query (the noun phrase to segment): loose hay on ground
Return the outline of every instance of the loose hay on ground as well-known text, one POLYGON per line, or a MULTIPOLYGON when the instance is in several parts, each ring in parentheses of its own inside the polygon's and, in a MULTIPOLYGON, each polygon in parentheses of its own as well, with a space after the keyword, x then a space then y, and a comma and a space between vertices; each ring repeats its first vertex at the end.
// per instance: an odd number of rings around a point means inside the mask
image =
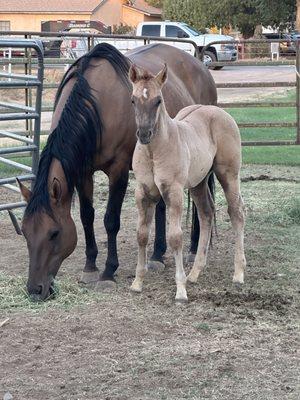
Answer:
MULTIPOLYGON (((217 194, 218 235, 210 252, 209 265, 201 277, 199 284, 188 287, 190 302, 186 307, 175 307, 173 298, 175 290, 173 259, 168 255, 166 269, 160 274, 148 274, 144 291, 139 297, 129 294, 129 288, 134 272, 136 257, 135 218, 132 181, 126 197, 119 240, 120 246, 120 267, 117 278, 118 290, 111 294, 88 291, 78 286, 77 281, 84 263, 84 247, 83 236, 78 217, 78 204, 75 205, 74 213, 79 233, 79 242, 76 251, 65 263, 58 278, 59 294, 56 299, 42 304, 30 304, 24 292, 27 270, 27 252, 22 238, 17 238, 6 215, 0 215, 0 232, 1 236, 0 319, 11 318, 0 330, 0 370, 5 372, 0 377, 0 396, 8 391, 17 399, 63 399, 170 400, 192 399, 298 400, 300 391, 299 382, 299 226, 297 222, 297 203, 292 200, 299 195, 299 184, 291 182, 273 182, 256 181, 243 183, 242 188, 247 210, 246 245, 248 266, 245 287, 237 288, 231 282, 233 271, 233 236, 230 229, 224 199, 217 194)), ((105 259, 105 234, 102 221, 107 188, 102 180, 95 196, 96 208, 96 233, 100 251, 98 265, 103 266, 105 259)), ((241 176, 268 173, 272 176, 299 176, 299 169, 284 167, 245 167, 241 176)), ((188 232, 185 228, 185 237, 188 242, 188 232)))

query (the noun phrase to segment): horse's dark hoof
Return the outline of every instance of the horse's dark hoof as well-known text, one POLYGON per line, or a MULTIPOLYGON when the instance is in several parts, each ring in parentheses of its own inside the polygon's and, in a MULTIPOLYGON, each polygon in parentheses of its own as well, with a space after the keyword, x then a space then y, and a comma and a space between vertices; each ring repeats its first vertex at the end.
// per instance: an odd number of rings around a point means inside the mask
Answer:
POLYGON ((186 256, 185 261, 187 263, 194 263, 194 262, 196 255, 197 254, 191 253, 190 253, 186 256))
POLYGON ((117 284, 115 281, 109 280, 100 280, 96 283, 95 288, 95 290, 101 292, 105 293, 109 293, 115 291, 117 288, 117 284))
POLYGON ((97 269, 96 271, 93 271, 89 272, 83 271, 80 278, 79 283, 88 284, 86 285, 96 283, 100 278, 99 272, 97 269))
POLYGON ((147 264, 146 266, 148 271, 151 272, 163 272, 165 268, 165 264, 162 262, 154 260, 150 260, 147 264))

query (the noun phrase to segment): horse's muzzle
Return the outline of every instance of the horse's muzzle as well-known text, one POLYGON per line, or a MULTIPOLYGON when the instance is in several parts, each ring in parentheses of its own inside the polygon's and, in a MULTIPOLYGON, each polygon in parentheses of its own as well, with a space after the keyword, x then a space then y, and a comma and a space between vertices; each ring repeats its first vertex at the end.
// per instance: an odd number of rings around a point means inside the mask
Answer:
POLYGON ((54 286, 54 282, 53 280, 49 283, 51 284, 43 285, 36 285, 34 286, 28 283, 27 284, 27 290, 31 301, 36 302, 37 302, 43 301, 50 298, 54 296, 55 292, 54 286))
POLYGON ((151 140, 153 135, 153 131, 148 129, 138 129, 136 135, 137 133, 138 140, 139 138, 140 143, 145 145, 150 143, 151 140))

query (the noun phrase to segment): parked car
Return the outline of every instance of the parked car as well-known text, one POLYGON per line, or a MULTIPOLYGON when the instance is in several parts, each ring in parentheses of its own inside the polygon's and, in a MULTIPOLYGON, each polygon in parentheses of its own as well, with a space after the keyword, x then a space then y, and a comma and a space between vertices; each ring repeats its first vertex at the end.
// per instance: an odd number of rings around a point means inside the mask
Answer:
MULTIPOLYGON (((232 43, 233 39, 231 36, 214 34, 202 34, 185 23, 165 21, 163 22, 143 22, 138 25, 136 31, 136 36, 153 36, 170 38, 169 44, 195 55, 195 49, 193 45, 187 42, 172 42, 172 38, 191 39, 201 51, 206 45, 215 41, 224 41, 229 42, 224 44, 216 44, 209 46, 204 56, 204 63, 208 66, 215 61, 235 61, 237 58, 237 53, 236 46, 232 43)), ((65 56, 72 58, 77 58, 88 52, 87 39, 83 38, 65 37, 62 46, 62 51, 65 56)), ((95 44, 105 41, 110 43, 124 53, 127 51, 144 44, 144 41, 138 39, 134 40, 124 39, 93 38, 95 44)), ((221 69, 223 66, 218 66, 213 69, 221 69)), ((75 34, 75 29, 70 31, 75 34)), ((94 33, 87 30, 84 32, 94 33)))
MULTIPOLYGON (((201 52, 204 46, 216 41, 226 41, 226 44, 214 44, 208 47, 204 55, 204 63, 209 66, 212 62, 219 61, 236 61, 237 57, 237 53, 236 46, 231 42, 234 40, 231 36, 215 34, 202 34, 192 27, 187 24, 182 22, 163 21, 161 22, 143 22, 138 25, 136 32, 137 36, 153 36, 171 38, 189 39, 195 43, 201 52)), ((193 46, 187 43, 170 42, 173 46, 181 48, 194 54, 195 51, 193 46)), ((223 66, 218 66, 213 69, 221 69, 223 66)))
POLYGON ((61 38, 55 38, 47 37, 41 39, 42 41, 43 46, 44 50, 44 57, 53 58, 59 58, 61 54, 61 45, 63 41, 63 39, 61 38))
POLYGON ((287 41, 280 42, 279 47, 279 51, 280 55, 285 56, 294 56, 296 53, 296 47, 294 42, 292 41, 299 40, 300 40, 300 33, 296 32, 291 32, 293 33, 265 33, 263 36, 272 42, 272 39, 283 39, 287 41))

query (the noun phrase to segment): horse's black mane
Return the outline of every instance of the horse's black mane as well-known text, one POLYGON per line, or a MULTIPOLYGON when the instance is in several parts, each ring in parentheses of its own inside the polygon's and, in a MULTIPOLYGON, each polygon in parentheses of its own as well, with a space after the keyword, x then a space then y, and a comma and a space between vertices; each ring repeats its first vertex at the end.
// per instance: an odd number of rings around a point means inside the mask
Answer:
POLYGON ((46 145, 41 154, 38 171, 32 195, 25 211, 26 216, 41 210, 51 214, 50 200, 48 190, 48 179, 49 169, 53 158, 58 159, 61 163, 67 180, 69 193, 72 194, 75 186, 79 185, 87 169, 92 167, 92 163, 97 147, 97 141, 102 137, 103 125, 99 111, 99 107, 92 92, 93 90, 87 80, 84 76, 84 72, 92 65, 90 63, 93 58, 101 58, 109 61, 122 81, 128 85, 128 81, 127 77, 129 68, 129 60, 124 56, 114 47, 106 43, 101 43, 95 47, 88 53, 76 61, 65 74, 58 89, 55 101, 55 108, 57 104, 63 89, 70 79, 76 78, 76 82, 73 87, 62 112, 58 125, 50 135, 46 145))

